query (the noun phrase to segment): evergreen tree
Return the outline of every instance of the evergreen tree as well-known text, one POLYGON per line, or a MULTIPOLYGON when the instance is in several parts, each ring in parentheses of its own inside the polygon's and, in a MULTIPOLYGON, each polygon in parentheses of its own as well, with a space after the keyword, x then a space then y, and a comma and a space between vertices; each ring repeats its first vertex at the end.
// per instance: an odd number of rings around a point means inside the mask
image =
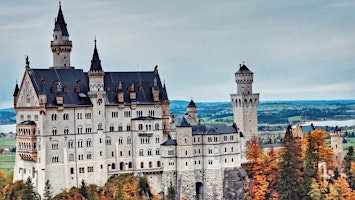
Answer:
POLYGON ((346 174, 347 180, 349 184, 352 189, 355 189, 355 185, 354 182, 355 176, 354 178, 351 172, 351 163, 354 162, 355 162, 355 156, 354 147, 352 146, 350 146, 348 150, 348 151, 344 157, 343 162, 343 166, 346 174))
POLYGON ((83 197, 88 198, 88 192, 86 184, 84 180, 82 180, 80 190, 79 188, 79 192, 83 197))
POLYGON ((48 179, 45 183, 44 192, 44 200, 50 200, 52 197, 52 189, 53 189, 48 179))
POLYGON ((277 189, 279 196, 279 200, 300 199, 301 197, 300 184, 301 170, 302 162, 300 154, 301 150, 300 146, 294 138, 292 133, 292 129, 290 125, 289 125, 286 131, 285 136, 283 140, 284 147, 281 151, 281 160, 279 164, 280 175, 279 176, 277 185, 277 189))
POLYGON ((172 182, 170 182, 170 186, 168 188, 168 192, 167 199, 170 200, 175 200, 176 196, 176 192, 175 188, 172 184, 172 182))
POLYGON ((19 192, 21 194, 19 195, 21 199, 28 199, 35 200, 39 200, 40 198, 39 194, 36 192, 31 179, 29 176, 28 178, 24 184, 24 186, 23 190, 19 192))

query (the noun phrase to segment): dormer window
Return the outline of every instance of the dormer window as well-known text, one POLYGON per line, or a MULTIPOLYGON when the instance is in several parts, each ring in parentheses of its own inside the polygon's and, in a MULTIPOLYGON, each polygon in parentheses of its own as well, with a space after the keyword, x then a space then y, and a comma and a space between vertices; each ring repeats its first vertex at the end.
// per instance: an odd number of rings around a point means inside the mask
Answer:
POLYGON ((56 92, 56 88, 54 87, 51 88, 51 93, 55 93, 56 92))
POLYGON ((79 93, 80 92, 80 88, 78 87, 76 87, 75 90, 75 92, 79 93))

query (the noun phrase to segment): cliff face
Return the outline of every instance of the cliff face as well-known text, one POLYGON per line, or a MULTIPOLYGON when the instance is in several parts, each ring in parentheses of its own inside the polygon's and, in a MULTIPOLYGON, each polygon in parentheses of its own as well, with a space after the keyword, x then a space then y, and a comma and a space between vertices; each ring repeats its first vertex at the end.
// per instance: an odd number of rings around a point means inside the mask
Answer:
POLYGON ((244 196, 244 186, 246 181, 247 183, 248 176, 246 171, 242 168, 236 168, 232 169, 226 169, 224 174, 223 189, 224 199, 227 200, 242 200, 244 196))

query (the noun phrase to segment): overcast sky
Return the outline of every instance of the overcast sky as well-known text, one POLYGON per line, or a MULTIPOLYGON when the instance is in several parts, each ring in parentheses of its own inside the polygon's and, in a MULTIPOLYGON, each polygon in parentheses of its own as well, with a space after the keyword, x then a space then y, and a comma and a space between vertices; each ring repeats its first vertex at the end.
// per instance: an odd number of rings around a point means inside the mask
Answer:
MULTIPOLYGON (((166 81, 169 98, 174 100, 217 101, 229 101, 231 93, 237 93, 234 75, 243 61, 254 74, 254 92, 260 93, 260 100, 355 99, 355 1, 325 1, 300 0, 294 1, 237 0, 229 1, 158 1, 78 0, 74 1, 62 0, 62 9, 73 45, 71 56, 71 64, 77 68, 89 69, 93 51, 95 35, 97 39, 98 50, 104 71, 151 71, 157 64, 161 79, 166 81)), ((21 81, 24 72, 25 55, 29 55, 31 68, 48 68, 53 64, 50 46, 54 25, 54 20, 58 12, 58 1, 20 0, 0 1, 0 107, 11 107, 12 96, 16 81, 21 81)))

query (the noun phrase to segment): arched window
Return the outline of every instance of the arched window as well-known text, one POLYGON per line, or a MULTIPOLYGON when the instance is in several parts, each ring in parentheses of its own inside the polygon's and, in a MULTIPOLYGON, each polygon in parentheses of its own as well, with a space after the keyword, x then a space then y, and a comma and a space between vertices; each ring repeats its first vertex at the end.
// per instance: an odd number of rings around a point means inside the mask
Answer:
POLYGON ((161 162, 159 161, 157 161, 157 167, 161 167, 161 162))
POLYGON ((74 154, 69 154, 69 161, 74 161, 74 154))
POLYGON ((128 136, 127 139, 127 144, 131 144, 132 141, 130 136, 128 136))
POLYGON ((149 168, 152 168, 152 162, 150 160, 149 164, 149 168))
POLYGON ((64 134, 67 135, 69 134, 69 128, 68 127, 64 127, 64 134))
POLYGON ((107 136, 106 139, 106 145, 111 145, 111 137, 107 136))
POLYGON ((139 152, 139 156, 144 156, 144 152, 143 149, 140 149, 139 152))
POLYGON ((128 168, 132 168, 132 162, 129 162, 128 164, 128 168))
POLYGON ((81 138, 78 142, 78 148, 82 148, 83 146, 83 140, 81 138))
POLYGON ((159 123, 156 123, 155 126, 155 130, 159 130, 159 123))
POLYGON ((52 150, 58 150, 59 149, 59 145, 57 140, 56 140, 52 142, 52 150))
POLYGON ((98 130, 102 130, 102 124, 100 122, 98 125, 98 130))
POLYGON ((140 165, 141 168, 144 168, 144 162, 141 162, 140 165))
POLYGON ((138 130, 143 130, 143 124, 139 124, 138 126, 138 130))
POLYGON ((156 155, 160 155, 160 149, 158 147, 156 150, 156 155))
POLYGON ((69 140, 68 143, 68 147, 69 149, 73 148, 74 144, 74 141, 73 140, 69 140))
POLYGON ((124 162, 120 162, 120 170, 124 170, 124 162))
POLYGON ((115 169, 115 163, 112 163, 111 166, 112 169, 115 169))
POLYGON ((87 147, 91 147, 91 142, 92 144, 91 139, 87 139, 86 144, 87 147))
POLYGON ((150 149, 148 149, 148 156, 151 156, 152 154, 152 150, 150 149))

